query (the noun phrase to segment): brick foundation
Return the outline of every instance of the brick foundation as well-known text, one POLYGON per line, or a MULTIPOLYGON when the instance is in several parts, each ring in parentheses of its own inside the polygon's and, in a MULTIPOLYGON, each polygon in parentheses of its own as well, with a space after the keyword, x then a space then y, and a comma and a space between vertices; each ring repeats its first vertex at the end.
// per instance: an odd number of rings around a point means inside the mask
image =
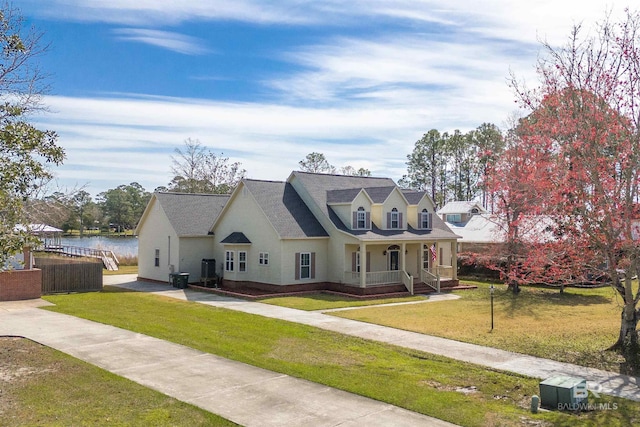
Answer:
POLYGON ((0 272, 0 301, 12 301, 41 298, 42 277, 42 273, 40 269, 31 269, 29 270, 15 270, 0 272))

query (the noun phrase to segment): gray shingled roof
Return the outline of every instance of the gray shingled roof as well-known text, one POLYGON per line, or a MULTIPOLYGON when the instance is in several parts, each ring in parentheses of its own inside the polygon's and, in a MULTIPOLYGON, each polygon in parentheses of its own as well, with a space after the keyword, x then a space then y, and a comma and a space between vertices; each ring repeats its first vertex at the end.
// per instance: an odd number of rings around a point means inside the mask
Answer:
POLYGON ((319 174, 296 171, 292 175, 297 179, 299 179, 322 211, 326 214, 338 229, 363 239, 389 239, 410 240, 426 236, 436 239, 452 239, 457 237, 437 215, 433 215, 433 230, 418 230, 410 227, 406 230, 382 230, 374 226, 369 230, 352 230, 344 225, 337 215, 328 205, 328 193, 336 190, 369 189, 375 194, 378 200, 384 196, 383 202, 396 185, 390 178, 382 178, 319 174))
POLYGON ((355 188, 351 189, 329 190, 327 192, 327 203, 331 204, 332 203, 351 203, 356 197, 362 189, 360 188, 355 188))
POLYGON ((155 193, 156 198, 178 236, 207 236, 213 223, 230 197, 229 195, 197 194, 173 193, 161 193, 155 193))
POLYGON ((297 193, 291 184, 283 182, 269 181, 264 181, 245 179, 244 184, 251 193, 281 238, 328 237, 327 233, 297 193))
POLYGON ((394 184, 393 186, 375 187, 366 187, 365 190, 371 198, 374 203, 383 203, 389 196, 396 186, 394 184))
POLYGON ((383 178, 322 174, 294 171, 293 176, 300 180, 320 209, 329 217, 328 198, 328 192, 338 190, 349 190, 380 187, 391 187, 395 186, 394 181, 389 178, 383 178))
POLYGON ((426 193, 426 192, 422 191, 408 190, 402 190, 402 192, 405 197, 409 203, 413 205, 417 205, 422 199, 426 193))
POLYGON ((232 244, 251 244, 251 241, 241 232, 232 232, 231 234, 221 241, 221 243, 232 244))

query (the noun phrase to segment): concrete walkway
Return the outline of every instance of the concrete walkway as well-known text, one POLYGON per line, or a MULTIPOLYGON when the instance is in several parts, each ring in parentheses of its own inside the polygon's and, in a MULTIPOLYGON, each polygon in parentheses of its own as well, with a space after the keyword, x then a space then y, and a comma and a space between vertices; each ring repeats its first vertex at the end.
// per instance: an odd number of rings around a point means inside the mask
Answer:
MULTIPOLYGON (((63 352, 146 386, 219 415, 244 426, 381 426, 405 426, 409 427, 428 426, 444 427, 452 424, 388 404, 318 384, 262 369, 133 332, 67 315, 41 310, 34 307, 50 304, 43 300, 33 300, 28 302, 0 302, 0 336, 22 336, 63 352)), ((184 298, 185 292, 174 290, 173 295, 184 298)))
POLYGON ((299 323, 354 336, 418 350, 480 365, 542 379, 558 375, 568 375, 587 379, 589 389, 594 392, 616 396, 640 402, 640 378, 605 371, 472 344, 346 319, 336 317, 318 312, 297 310, 191 290, 175 289, 168 285, 136 281, 136 275, 123 275, 121 276, 105 276, 104 284, 117 286, 133 290, 155 293, 171 297, 278 319, 299 323))

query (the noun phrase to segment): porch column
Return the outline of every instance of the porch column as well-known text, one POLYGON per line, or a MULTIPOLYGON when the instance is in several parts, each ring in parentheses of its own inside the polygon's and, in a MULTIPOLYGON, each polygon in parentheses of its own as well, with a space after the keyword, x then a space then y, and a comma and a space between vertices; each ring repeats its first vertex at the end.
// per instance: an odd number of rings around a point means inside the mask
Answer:
POLYGON ((360 283, 360 287, 365 288, 366 286, 366 279, 367 271, 366 273, 367 259, 366 244, 363 240, 360 243, 360 270, 359 275, 360 283))
POLYGON ((452 279, 455 280, 457 279, 457 240, 456 242, 455 240, 451 242, 451 249, 452 259, 451 263, 452 267, 452 279))
POLYGON ((406 243, 403 242, 401 245, 401 269, 402 271, 406 271, 406 243))

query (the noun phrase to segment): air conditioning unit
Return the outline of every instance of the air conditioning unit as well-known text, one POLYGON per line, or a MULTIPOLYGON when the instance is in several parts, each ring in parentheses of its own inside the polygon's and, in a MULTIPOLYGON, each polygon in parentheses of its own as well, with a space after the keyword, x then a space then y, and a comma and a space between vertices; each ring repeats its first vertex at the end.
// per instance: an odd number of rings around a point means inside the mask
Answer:
POLYGON ((540 383, 540 403, 542 407, 552 409, 567 410, 574 411, 578 409, 583 405, 588 404, 588 393, 587 384, 585 379, 566 376, 557 376, 546 379, 540 383))

